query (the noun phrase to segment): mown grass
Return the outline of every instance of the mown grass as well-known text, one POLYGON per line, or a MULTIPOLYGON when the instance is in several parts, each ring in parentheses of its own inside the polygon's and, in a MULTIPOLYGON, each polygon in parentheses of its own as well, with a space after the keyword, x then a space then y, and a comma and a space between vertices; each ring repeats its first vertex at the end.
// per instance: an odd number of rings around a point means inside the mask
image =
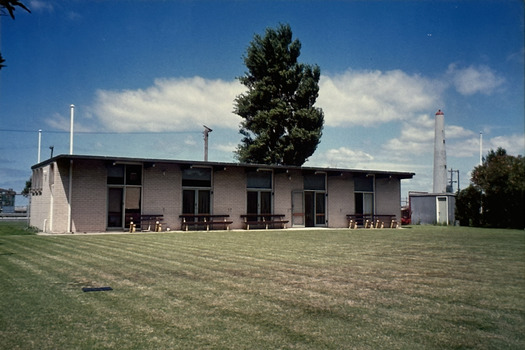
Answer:
POLYGON ((104 235, 0 236, 0 349, 84 349, 105 348, 128 349, 380 349, 525 349, 525 235, 523 231, 416 226, 400 230, 315 230, 187 232, 104 235), (81 287, 111 286, 113 291, 83 293, 81 287))
POLYGON ((35 228, 28 227, 27 220, 0 220, 0 236, 23 235, 34 235, 37 231, 35 228))

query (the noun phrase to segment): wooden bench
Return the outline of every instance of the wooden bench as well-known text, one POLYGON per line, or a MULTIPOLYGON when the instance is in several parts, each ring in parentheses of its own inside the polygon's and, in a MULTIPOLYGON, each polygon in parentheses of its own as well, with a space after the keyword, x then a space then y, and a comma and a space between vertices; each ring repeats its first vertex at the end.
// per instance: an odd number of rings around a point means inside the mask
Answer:
POLYGON ((284 219, 285 215, 283 214, 245 214, 240 216, 244 221, 245 226, 247 230, 254 226, 259 227, 263 227, 267 230, 270 226, 274 227, 274 225, 280 225, 280 228, 285 229, 286 225, 289 221, 284 219))
POLYGON ((163 214, 144 214, 134 217, 130 217, 129 232, 135 232, 138 227, 143 232, 161 232, 162 228, 163 214))
POLYGON ((208 231, 216 226, 223 227, 228 230, 230 229, 230 225, 234 222, 226 219, 230 216, 226 214, 183 214, 179 216, 181 219, 181 230, 188 231, 189 227, 193 227, 198 230, 200 226, 204 228, 208 231))
POLYGON ((398 224, 395 215, 385 214, 379 214, 375 215, 367 214, 347 214, 348 227, 352 229, 359 227, 368 228, 397 228, 398 224))

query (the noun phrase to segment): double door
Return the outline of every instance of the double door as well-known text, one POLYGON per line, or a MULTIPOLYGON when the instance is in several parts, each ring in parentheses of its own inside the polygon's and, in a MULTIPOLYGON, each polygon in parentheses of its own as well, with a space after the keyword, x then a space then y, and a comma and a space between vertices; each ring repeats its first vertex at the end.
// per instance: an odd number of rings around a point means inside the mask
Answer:
POLYGON ((301 227, 301 226, 305 227, 326 226, 326 193, 321 191, 292 191, 292 226, 301 227))

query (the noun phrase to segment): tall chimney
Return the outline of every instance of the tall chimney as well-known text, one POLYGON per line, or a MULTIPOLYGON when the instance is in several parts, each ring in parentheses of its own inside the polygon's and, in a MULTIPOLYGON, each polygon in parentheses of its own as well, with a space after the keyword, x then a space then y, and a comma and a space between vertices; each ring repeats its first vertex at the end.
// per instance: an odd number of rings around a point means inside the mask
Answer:
POLYGON ((439 109, 435 116, 435 128, 434 151, 433 181, 433 193, 446 193, 447 181, 446 151, 445 144, 444 115, 444 113, 439 109))

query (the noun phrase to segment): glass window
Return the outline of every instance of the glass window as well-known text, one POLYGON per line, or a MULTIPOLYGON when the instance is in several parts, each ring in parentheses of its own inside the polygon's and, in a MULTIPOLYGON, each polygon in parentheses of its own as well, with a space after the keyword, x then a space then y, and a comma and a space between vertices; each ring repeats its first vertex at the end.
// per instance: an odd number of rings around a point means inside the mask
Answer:
POLYGON ((195 191, 193 190, 183 190, 183 214, 194 214, 195 206, 195 191))
POLYGON ((258 188, 271 189, 272 187, 272 172, 270 171, 259 171, 257 172, 248 172, 247 175, 247 188, 258 188))
POLYGON ((211 190, 188 189, 184 189, 183 192, 183 214, 211 214, 211 190))
POLYGON ((211 187, 211 168, 189 168, 183 170, 182 179, 182 186, 187 187, 211 187))
POLYGON ((127 165, 126 168, 126 184, 129 185, 141 185, 142 175, 142 166, 140 165, 127 165))
POLYGON ((110 184, 124 184, 124 170, 125 166, 123 165, 113 165, 108 168, 108 172, 107 183, 110 184))
POLYGON ((304 182, 304 189, 307 190, 325 190, 325 174, 307 174, 303 176, 304 182))
POLYGON ((355 191, 366 192, 373 192, 373 181, 374 177, 372 176, 368 176, 370 177, 355 177, 354 180, 354 189, 355 191))
POLYGON ((324 225, 325 223, 325 194, 320 192, 316 192, 316 206, 315 210, 316 212, 316 225, 324 225))

